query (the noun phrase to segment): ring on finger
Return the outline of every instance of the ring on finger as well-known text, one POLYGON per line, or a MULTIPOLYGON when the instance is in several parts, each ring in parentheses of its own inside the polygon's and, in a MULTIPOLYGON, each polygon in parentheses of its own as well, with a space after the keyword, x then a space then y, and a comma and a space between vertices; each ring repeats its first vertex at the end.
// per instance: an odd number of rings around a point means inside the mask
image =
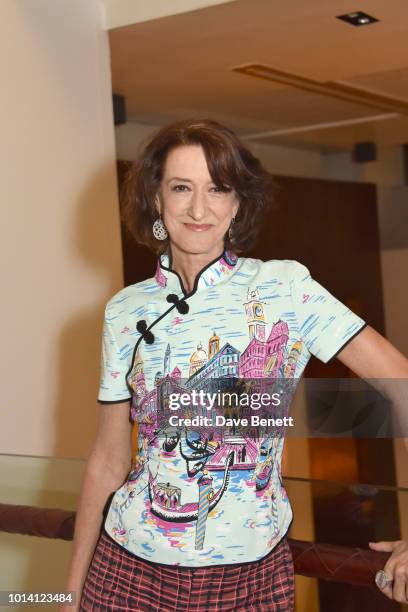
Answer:
POLYGON ((393 578, 391 578, 382 570, 380 570, 376 573, 375 578, 375 582, 378 587, 382 590, 388 587, 392 586, 393 582, 394 582, 393 578))

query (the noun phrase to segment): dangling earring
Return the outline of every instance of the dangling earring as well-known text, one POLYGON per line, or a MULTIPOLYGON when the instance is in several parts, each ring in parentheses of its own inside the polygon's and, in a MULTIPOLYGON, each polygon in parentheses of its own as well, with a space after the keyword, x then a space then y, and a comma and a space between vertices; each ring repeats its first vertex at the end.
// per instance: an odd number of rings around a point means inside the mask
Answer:
POLYGON ((160 215, 159 218, 155 220, 152 227, 152 231, 154 236, 157 240, 164 240, 168 237, 168 233, 164 224, 160 215))
POLYGON ((230 226, 228 232, 229 239, 232 241, 233 239, 233 231, 232 227, 235 221, 235 217, 232 217, 230 226))

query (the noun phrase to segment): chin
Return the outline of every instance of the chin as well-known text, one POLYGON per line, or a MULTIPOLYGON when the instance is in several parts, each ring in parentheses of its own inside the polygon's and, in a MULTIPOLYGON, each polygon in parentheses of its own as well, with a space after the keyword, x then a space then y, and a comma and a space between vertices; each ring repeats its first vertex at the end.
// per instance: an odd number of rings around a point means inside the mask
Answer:
POLYGON ((216 238, 198 234, 191 237, 183 235, 171 241, 181 250, 187 253, 196 254, 202 254, 217 250, 217 244, 220 251, 224 248, 224 241, 222 237, 216 238))

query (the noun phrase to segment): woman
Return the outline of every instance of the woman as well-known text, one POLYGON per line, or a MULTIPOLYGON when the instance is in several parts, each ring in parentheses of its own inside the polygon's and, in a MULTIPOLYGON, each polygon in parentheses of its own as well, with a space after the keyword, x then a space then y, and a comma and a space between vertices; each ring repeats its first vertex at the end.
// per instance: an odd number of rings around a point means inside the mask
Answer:
MULTIPOLYGON (((155 276, 120 290, 107 304, 104 325, 101 384, 98 399, 103 405, 98 434, 88 463, 78 508, 72 558, 67 590, 82 591, 79 610, 158 610, 162 611, 241 610, 294 610, 294 571, 286 534, 294 517, 280 475, 283 438, 256 428, 216 428, 210 418, 206 425, 188 427, 181 421, 169 428, 172 396, 187 396, 187 408, 178 412, 179 416, 209 415, 220 406, 194 403, 197 389, 214 390, 216 385, 243 378, 272 383, 299 379, 312 353, 326 363, 335 356, 363 378, 408 378, 408 361, 391 344, 311 278, 306 266, 291 260, 264 261, 238 256, 250 247, 272 199, 272 177, 230 130, 215 122, 191 120, 163 127, 150 141, 129 174, 125 192, 125 221, 138 241, 159 253, 155 276)), ((406 601, 407 545, 403 542, 372 544, 378 548, 395 548, 384 569, 393 584, 384 588, 385 595, 406 601)))

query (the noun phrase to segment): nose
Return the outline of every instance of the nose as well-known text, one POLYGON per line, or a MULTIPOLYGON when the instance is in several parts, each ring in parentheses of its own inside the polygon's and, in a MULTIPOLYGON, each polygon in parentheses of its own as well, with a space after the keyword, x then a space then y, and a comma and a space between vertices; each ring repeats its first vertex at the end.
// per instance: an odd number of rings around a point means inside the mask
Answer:
POLYGON ((206 212, 206 202, 205 197, 199 190, 195 190, 192 194, 189 203, 188 213, 190 217, 192 217, 195 221, 199 221, 205 218, 206 212))

